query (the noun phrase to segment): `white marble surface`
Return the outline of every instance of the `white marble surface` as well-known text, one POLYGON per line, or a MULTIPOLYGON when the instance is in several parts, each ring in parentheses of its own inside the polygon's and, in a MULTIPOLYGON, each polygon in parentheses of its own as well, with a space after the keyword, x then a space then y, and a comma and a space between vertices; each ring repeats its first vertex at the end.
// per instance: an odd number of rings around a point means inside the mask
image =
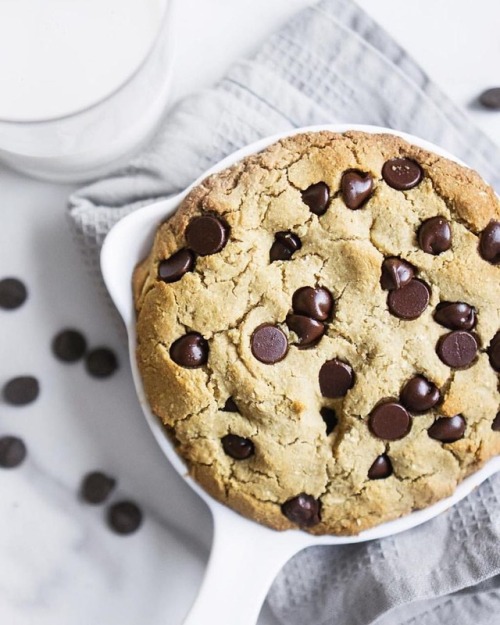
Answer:
MULTIPOLYGON (((0 276, 16 275, 26 281, 31 295, 23 308, 13 312, 0 311, 0 385, 14 375, 33 374, 41 379, 41 398, 30 406, 15 409, 0 402, 0 434, 20 434, 28 444, 29 456, 22 468, 0 471, 0 623, 7 625, 179 625, 202 579, 210 542, 211 526, 208 511, 167 464, 143 421, 134 394, 121 335, 108 309, 88 278, 67 226, 64 213, 65 202, 71 187, 37 182, 0 167, 0 211, 1 217, 0 276), (113 501, 126 496, 138 501, 145 511, 145 524, 134 536, 122 537, 111 534, 104 524, 105 507, 92 507, 79 502, 76 495, 82 474, 100 468, 119 478, 113 501), (50 342, 55 332, 69 325, 83 330, 91 346, 105 344, 115 348, 122 364, 117 374, 106 382, 88 378, 81 364, 63 365, 50 356, 50 342)), ((410 4, 394 0, 360 0, 361 4, 413 53, 435 80, 459 103, 469 108, 472 118, 500 143, 500 114, 483 112, 469 106, 479 91, 500 81, 498 76, 500 4, 485 0, 421 0, 410 4)), ((251 50, 270 32, 297 9, 311 2, 304 0, 181 0, 177 17, 178 51, 172 99, 212 83, 236 57, 251 50)), ((264 609, 258 625, 276 625, 276 620, 264 609)))

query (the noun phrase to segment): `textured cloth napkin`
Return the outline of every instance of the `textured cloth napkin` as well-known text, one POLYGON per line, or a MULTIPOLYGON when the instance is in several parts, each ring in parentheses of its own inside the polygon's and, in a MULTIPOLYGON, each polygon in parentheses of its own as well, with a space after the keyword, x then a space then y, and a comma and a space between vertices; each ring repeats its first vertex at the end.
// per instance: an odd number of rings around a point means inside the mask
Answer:
MULTIPOLYGON (((125 214, 143 205, 182 190, 210 166, 243 145, 279 131, 319 123, 368 123, 406 131, 437 143, 464 160, 500 191, 500 152, 436 86, 406 53, 360 8, 348 0, 325 0, 295 16, 251 58, 236 64, 216 87, 186 98, 170 112, 151 146, 122 170, 75 193, 70 199, 70 218, 90 268, 98 275, 98 250, 109 228, 125 214)), ((500 476, 491 478, 457 506, 422 526, 390 538, 357 545, 308 548, 285 566, 272 587, 268 601, 279 621, 288 625, 368 625, 429 625, 458 624, 497 625, 500 621, 500 476)))

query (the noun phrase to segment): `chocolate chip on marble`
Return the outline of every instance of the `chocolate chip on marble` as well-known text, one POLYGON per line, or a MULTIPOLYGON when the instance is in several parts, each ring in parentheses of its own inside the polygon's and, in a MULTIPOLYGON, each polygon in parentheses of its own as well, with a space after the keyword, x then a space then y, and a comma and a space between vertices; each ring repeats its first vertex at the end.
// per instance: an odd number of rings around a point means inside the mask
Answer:
POLYGON ((2 390, 2 394, 5 402, 11 405, 20 406, 26 405, 36 400, 39 394, 40 387, 37 379, 33 376, 18 376, 7 381, 2 390))
POLYGON ((226 401, 224 407, 221 409, 226 412, 234 412, 238 413, 240 412, 238 407, 231 396, 226 401))
POLYGON ((89 375, 98 378, 105 378, 110 376, 118 369, 118 361, 116 355, 111 349, 104 347, 99 347, 88 352, 85 361, 85 368, 89 375))
POLYGON ((434 315, 434 320, 441 325, 452 330, 470 330, 476 325, 476 312, 474 307, 462 302, 441 302, 436 308, 434 315))
POLYGON ((499 411, 494 419, 492 423, 492 430, 496 431, 500 431, 500 411, 499 411))
POLYGON ((333 398, 340 398, 345 396, 350 389, 354 386, 355 376, 351 366, 349 364, 338 359, 332 359, 324 363, 321 368, 319 374, 319 383, 321 392, 324 397, 333 398))
POLYGON ((428 305, 430 300, 430 288, 424 281, 417 279, 411 279, 408 283, 400 288, 390 291, 388 295, 387 302, 390 313, 401 319, 408 320, 412 320, 416 319, 424 312, 428 305))
POLYGON ((10 277, 0 280, 0 308, 7 310, 12 310, 18 308, 24 303, 27 297, 27 289, 23 282, 16 278, 10 277))
POLYGON ((393 472, 393 468, 390 459, 386 454, 382 454, 377 457, 370 467, 368 473, 368 478, 372 480, 384 479, 390 476, 393 472))
POLYGON ((283 231, 275 233, 275 240, 272 245, 270 251, 270 261, 273 262, 279 260, 290 260, 293 254, 302 247, 302 244, 299 237, 291 231, 283 231))
POLYGON ((344 173, 341 180, 341 187, 342 197, 347 207, 353 210, 361 208, 371 197, 373 193, 373 180, 371 174, 355 170, 349 170, 344 173))
POLYGON ((320 514, 321 512, 321 502, 312 496, 305 493, 301 493, 282 504, 281 508, 282 512, 291 522, 296 524, 300 527, 311 527, 317 525, 321 520, 320 514))
POLYGON ((423 173, 419 164, 412 160, 407 158, 395 158, 385 162, 382 169, 382 175, 386 183, 394 189, 403 191, 411 189, 418 185, 422 179, 423 173))
POLYGON ((478 99, 481 105, 488 109, 495 110, 500 110, 500 88, 496 87, 497 88, 491 88, 486 90, 481 93, 478 99))
POLYGON ((181 249, 168 258, 160 262, 158 269, 158 275, 159 279, 167 283, 172 283, 178 281, 188 272, 193 271, 195 264, 195 255, 190 249, 181 249))
POLYGON ((392 401, 386 401, 381 403, 373 409, 369 417, 369 427, 372 433, 380 439, 392 441, 404 438, 409 432, 411 428, 411 419, 406 409, 399 403, 392 401))
POLYGON ((208 360, 209 348, 208 343, 201 334, 194 332, 189 332, 173 342, 170 348, 170 356, 174 362, 180 366, 187 368, 195 368, 200 367, 206 364, 208 360))
POLYGON ((116 533, 122 535, 130 534, 136 531, 141 526, 143 517, 141 509, 133 502, 129 501, 122 501, 114 504, 109 508, 107 516, 108 526, 116 533))
POLYGON ((474 335, 465 331, 453 331, 442 336, 437 343, 436 351, 442 362, 452 368, 463 368, 468 366, 472 363, 476 356, 478 348, 478 344, 474 335))
POLYGON ((495 335, 491 341, 487 351, 488 351, 489 360, 491 365, 495 371, 500 372, 500 329, 495 335))
POLYGON ((500 222, 498 221, 492 220, 480 234, 479 243, 479 251, 482 258, 487 261, 495 265, 500 264, 500 222))
POLYGON ((86 340, 82 333, 74 329, 67 329, 58 333, 54 338, 52 342, 52 351, 56 358, 65 363, 72 363, 78 361, 84 356, 87 346, 86 340))
POLYGON ((310 347, 317 344, 325 332, 325 325, 321 322, 303 315, 289 314, 286 319, 286 323, 289 329, 296 334, 298 338, 298 342, 297 344, 300 349, 310 347))
POLYGON ((25 459, 27 452, 25 444, 20 438, 13 436, 4 436, 0 438, 0 467, 5 468, 14 468, 20 465, 25 459))
POLYGON ((229 227, 219 218, 213 215, 202 215, 192 219, 188 225, 185 232, 186 240, 190 249, 202 256, 211 255, 221 251, 227 243, 229 232, 229 227))
POLYGON ((254 445, 251 440, 234 434, 229 434, 224 436, 221 440, 224 451, 226 454, 234 459, 239 460, 247 459, 254 454, 254 445))
POLYGON ((418 413, 427 411, 434 407, 439 402, 441 398, 440 392, 436 385, 431 382, 421 375, 417 375, 409 380, 404 386, 401 392, 400 399, 401 403, 407 410, 418 413))
POLYGON ((288 345, 287 338, 283 331, 278 326, 271 324, 263 324, 255 329, 251 337, 251 349, 253 354, 256 359, 265 364, 273 364, 282 360, 286 355, 288 351, 288 345))
POLYGON ((438 255, 450 249, 452 242, 452 235, 449 222, 443 217, 439 216, 435 216, 423 222, 418 231, 418 241, 421 248, 424 252, 434 255, 438 255))
POLYGON ((86 502, 92 504, 99 504, 104 502, 110 495, 116 484, 116 480, 113 478, 99 471, 95 471, 85 475, 82 481, 80 491, 81 498, 86 502))
POLYGON ((328 185, 324 182, 318 182, 310 186, 302 192, 302 200, 309 208, 311 212, 319 216, 323 215, 327 210, 330 198, 330 191, 328 185))
POLYGON ((428 435, 434 439, 444 443, 452 443, 462 438, 465 432, 466 424, 464 417, 461 415, 456 415, 452 417, 440 417, 428 428, 428 435))
POLYGON ((334 302, 333 297, 329 290, 324 287, 311 287, 307 286, 300 288, 294 292, 292 299, 292 308, 296 314, 308 316, 318 321, 325 321, 332 317, 334 302))
POLYGON ((338 418, 335 411, 331 408, 327 407, 323 407, 320 411, 320 414, 326 426, 326 434, 328 435, 334 430, 338 423, 338 418))
POLYGON ((392 257, 384 260, 382 264, 382 269, 380 282, 383 289, 391 291, 392 290, 399 289, 407 285, 414 277, 415 273, 415 269, 411 264, 406 261, 396 257, 392 257))

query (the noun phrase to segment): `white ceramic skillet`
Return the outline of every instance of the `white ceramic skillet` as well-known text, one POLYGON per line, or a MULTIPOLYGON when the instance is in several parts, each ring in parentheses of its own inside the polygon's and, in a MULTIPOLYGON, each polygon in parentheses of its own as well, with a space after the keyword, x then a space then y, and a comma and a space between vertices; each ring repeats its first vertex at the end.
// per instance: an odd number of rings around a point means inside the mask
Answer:
POLYGON ((285 563, 301 549, 314 545, 338 545, 378 539, 410 529, 438 515, 466 496, 489 476, 500 470, 500 456, 491 460, 480 470, 463 481, 452 496, 429 507, 393 521, 385 523, 354 536, 327 536, 315 537, 299 530, 280 532, 269 529, 245 518, 214 500, 190 477, 183 461, 177 454, 158 418, 151 413, 143 389, 135 358, 135 316, 132 292, 132 276, 135 265, 149 252, 157 226, 173 213, 191 189, 207 176, 230 166, 247 155, 258 152, 279 139, 299 132, 325 130, 337 132, 356 130, 372 133, 390 133, 400 136, 409 142, 453 160, 458 160, 437 146, 413 136, 378 127, 355 125, 326 125, 299 129, 263 139, 237 151, 209 170, 181 194, 140 209, 121 220, 107 236, 101 253, 101 268, 107 288, 128 330, 130 362, 137 392, 145 417, 156 439, 169 461, 186 482, 207 504, 213 516, 214 529, 211 553, 202 588, 183 625, 204 625, 211 622, 221 625, 255 625, 264 599, 275 576, 285 563))

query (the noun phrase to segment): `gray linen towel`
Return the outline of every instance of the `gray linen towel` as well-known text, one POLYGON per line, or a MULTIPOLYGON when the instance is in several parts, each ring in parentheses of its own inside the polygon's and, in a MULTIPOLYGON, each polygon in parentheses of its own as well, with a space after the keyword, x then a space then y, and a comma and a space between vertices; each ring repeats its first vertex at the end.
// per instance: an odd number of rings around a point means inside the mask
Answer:
MULTIPOLYGON (((351 0, 325 0, 295 16, 250 59, 237 63, 217 86, 183 100, 167 117, 154 142, 124 169, 75 193, 70 199, 70 217, 90 267, 98 275, 98 250, 109 228, 125 214, 147 203, 182 190, 211 165, 238 148, 261 137, 295 127, 327 122, 368 123, 407 131, 442 145, 468 163, 500 190, 500 150, 436 87, 408 55, 351 0)), ((280 573, 269 594, 269 603, 279 621, 291 625, 363 625, 374 622, 379 625, 496 624, 500 622, 500 477, 493 477, 453 509, 424 525, 394 537, 363 544, 338 547, 313 547, 299 554, 280 573)))

